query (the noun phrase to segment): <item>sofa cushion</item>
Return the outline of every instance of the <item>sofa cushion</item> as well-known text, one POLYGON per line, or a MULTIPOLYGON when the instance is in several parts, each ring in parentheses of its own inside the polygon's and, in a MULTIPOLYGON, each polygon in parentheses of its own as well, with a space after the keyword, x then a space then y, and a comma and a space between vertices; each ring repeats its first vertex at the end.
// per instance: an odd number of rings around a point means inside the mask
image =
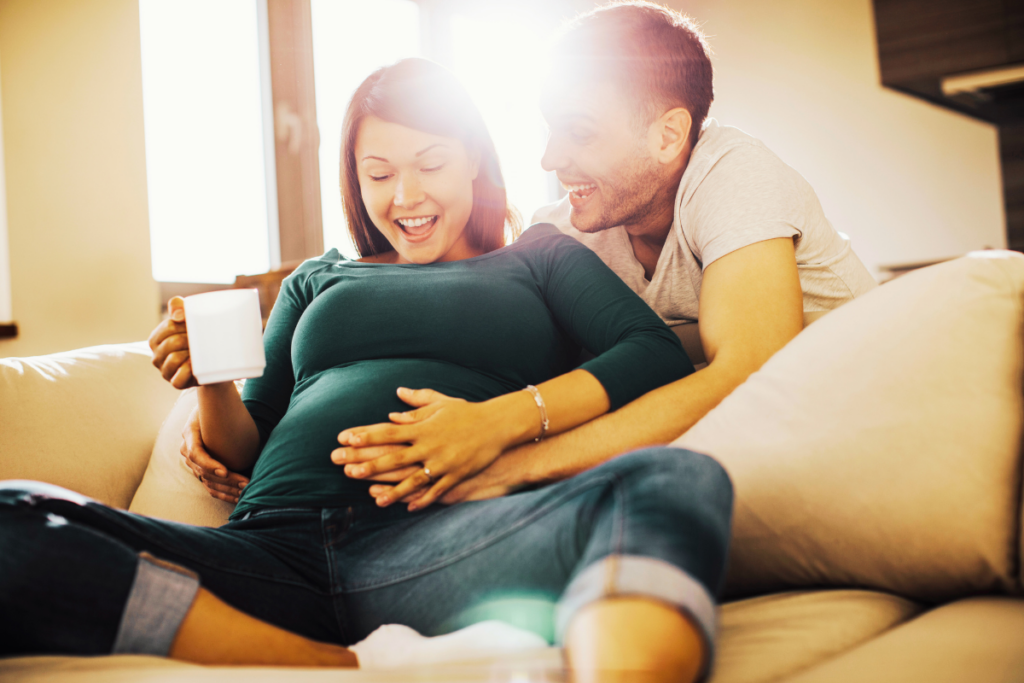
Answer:
POLYGON ((859 590, 828 590, 780 593, 728 603, 721 606, 716 661, 711 683, 767 683, 780 680, 831 658, 862 644, 917 615, 923 609, 919 604, 889 594, 859 590))
POLYGON ((983 252, 908 274, 849 303, 808 327, 675 444, 715 456, 732 475, 736 498, 727 595, 753 594, 809 586, 854 586, 874 588, 926 600, 941 600, 982 592, 1013 590, 1019 585, 1017 526, 1019 522, 1022 359, 1021 323, 1024 256, 1010 252, 983 252))
POLYGON ((144 342, 130 344, 99 346, 45 356, 0 359, 0 479, 32 479, 60 485, 115 507, 127 507, 141 479, 158 428, 179 393, 163 380, 151 363, 151 353, 144 342))
POLYGON ((927 681, 931 683, 974 683, 980 681, 1024 682, 1024 600, 993 596, 968 599, 941 606, 833 659, 792 678, 786 683, 850 683, 868 681, 875 683, 903 683, 909 681, 927 681))
POLYGON ((194 475, 180 454, 183 427, 190 414, 197 405, 196 388, 184 390, 160 428, 144 477, 129 507, 130 511, 162 519, 201 526, 218 527, 226 523, 235 505, 212 497, 194 475))

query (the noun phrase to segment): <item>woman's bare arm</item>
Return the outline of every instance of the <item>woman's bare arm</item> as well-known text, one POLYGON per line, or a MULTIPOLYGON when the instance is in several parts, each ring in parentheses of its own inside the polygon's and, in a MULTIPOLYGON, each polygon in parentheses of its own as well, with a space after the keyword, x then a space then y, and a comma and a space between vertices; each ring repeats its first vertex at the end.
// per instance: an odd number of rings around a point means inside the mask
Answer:
MULTIPOLYGON (((198 387, 200 429, 202 440, 209 452, 230 470, 241 471, 250 468, 258 455, 259 437, 255 424, 241 400, 232 381, 198 387)), ((183 298, 174 296, 168 303, 169 317, 155 328, 149 339, 149 344, 153 354, 153 364, 160 370, 163 377, 179 390, 197 385, 192 373, 183 298)))

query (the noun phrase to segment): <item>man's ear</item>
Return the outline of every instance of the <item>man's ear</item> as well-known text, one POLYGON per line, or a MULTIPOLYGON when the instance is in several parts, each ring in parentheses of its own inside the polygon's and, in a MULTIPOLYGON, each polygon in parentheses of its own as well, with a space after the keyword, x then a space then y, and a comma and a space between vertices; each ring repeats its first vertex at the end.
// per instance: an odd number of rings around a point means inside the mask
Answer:
POLYGON ((653 123, 650 130, 652 146, 655 153, 655 158, 661 163, 667 165, 671 164, 689 152, 690 133, 693 122, 690 112, 686 108, 678 107, 666 112, 653 123))

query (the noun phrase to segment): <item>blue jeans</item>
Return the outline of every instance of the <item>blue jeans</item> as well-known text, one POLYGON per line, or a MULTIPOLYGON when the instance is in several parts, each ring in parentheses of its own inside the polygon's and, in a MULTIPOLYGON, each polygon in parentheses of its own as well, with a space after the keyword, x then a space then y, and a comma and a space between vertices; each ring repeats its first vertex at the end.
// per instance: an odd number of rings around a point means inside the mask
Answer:
POLYGON ((402 623, 431 636, 494 617, 530 629, 558 643, 573 615, 588 602, 615 595, 646 596, 676 606, 701 628, 710 647, 715 631, 714 597, 723 580, 730 530, 732 487, 723 469, 710 458, 677 448, 652 448, 624 455, 566 481, 502 498, 408 513, 402 505, 380 510, 373 503, 343 508, 260 508, 220 528, 193 527, 116 510, 59 487, 32 482, 0 482, 0 655, 129 653, 166 655, 200 585, 240 611, 310 638, 344 645, 355 643, 384 623, 402 623))

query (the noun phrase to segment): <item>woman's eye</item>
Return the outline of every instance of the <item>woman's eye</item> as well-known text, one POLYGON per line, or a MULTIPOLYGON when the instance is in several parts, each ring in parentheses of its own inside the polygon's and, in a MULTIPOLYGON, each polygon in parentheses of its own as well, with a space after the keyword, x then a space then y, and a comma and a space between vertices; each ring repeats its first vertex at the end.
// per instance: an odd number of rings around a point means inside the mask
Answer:
POLYGON ((580 144, 584 144, 588 142, 593 138, 593 134, 589 131, 579 130, 578 129, 570 132, 570 135, 576 143, 580 144))
POLYGON ((425 172, 433 172, 441 170, 443 168, 444 164, 440 164, 438 165, 433 167, 425 168, 421 169, 425 172))
POLYGON ((369 178, 374 181, 380 182, 386 180, 391 177, 389 176, 391 175, 380 175, 382 176, 369 175, 369 178))

